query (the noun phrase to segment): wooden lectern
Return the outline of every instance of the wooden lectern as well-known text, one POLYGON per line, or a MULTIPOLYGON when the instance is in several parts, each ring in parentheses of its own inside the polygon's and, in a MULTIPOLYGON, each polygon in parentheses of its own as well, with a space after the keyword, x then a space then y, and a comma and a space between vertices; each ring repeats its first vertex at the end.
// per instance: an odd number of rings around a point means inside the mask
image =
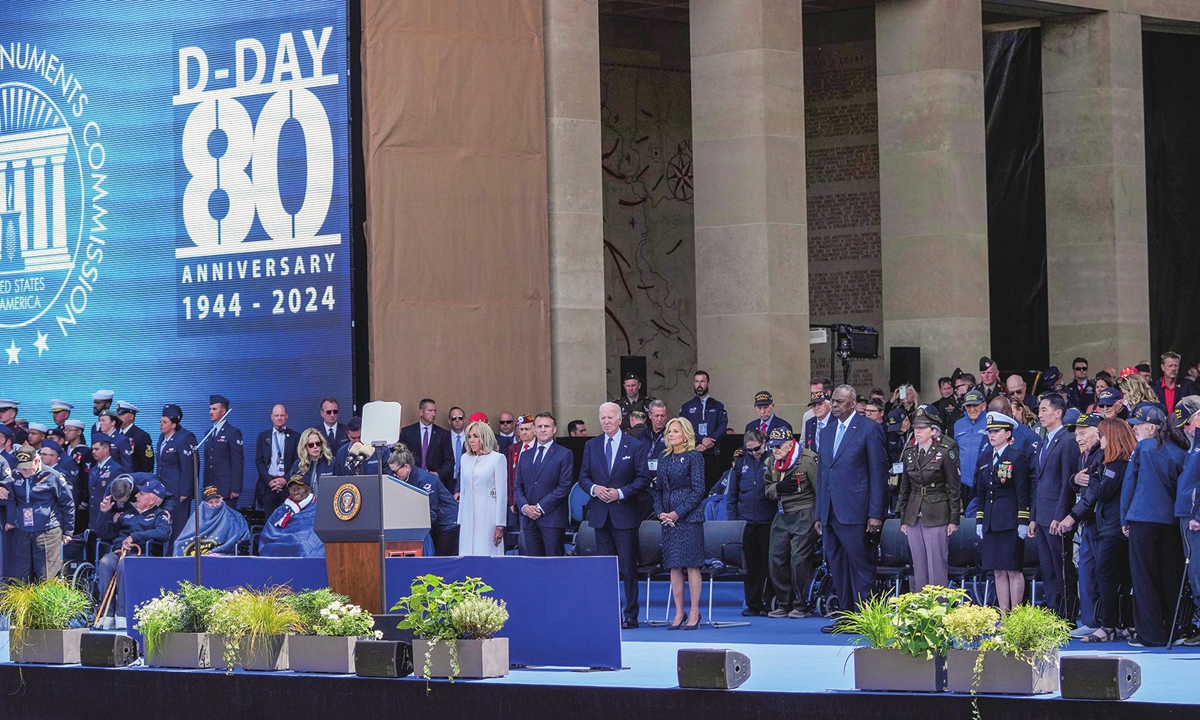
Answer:
MULTIPOLYGON (((325 545, 328 580, 332 590, 349 596, 351 602, 374 614, 386 613, 389 609, 381 606, 383 585, 380 563, 380 483, 378 475, 339 476, 325 475, 319 478, 318 507, 314 530, 325 545)), ((418 556, 422 554, 423 541, 430 528, 429 496, 419 489, 392 477, 384 477, 382 507, 384 550, 388 556, 418 556)))

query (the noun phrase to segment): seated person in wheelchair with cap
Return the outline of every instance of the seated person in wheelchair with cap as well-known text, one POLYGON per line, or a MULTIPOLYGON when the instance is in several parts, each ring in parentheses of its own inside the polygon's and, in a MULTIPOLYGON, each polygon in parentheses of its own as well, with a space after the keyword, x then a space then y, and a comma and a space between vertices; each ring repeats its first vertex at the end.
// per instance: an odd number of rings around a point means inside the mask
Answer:
POLYGON ((170 540, 171 527, 168 514, 161 506, 167 493, 164 486, 153 475, 137 472, 136 476, 119 476, 135 483, 137 494, 122 512, 113 512, 116 503, 111 495, 104 498, 99 509, 107 515, 100 531, 101 538, 112 541, 112 550, 100 559, 97 569, 98 589, 103 595, 98 613, 102 615, 100 627, 104 629, 123 629, 125 625, 125 609, 120 587, 123 573, 123 556, 129 553, 140 554, 148 542, 155 541, 165 543, 170 540))

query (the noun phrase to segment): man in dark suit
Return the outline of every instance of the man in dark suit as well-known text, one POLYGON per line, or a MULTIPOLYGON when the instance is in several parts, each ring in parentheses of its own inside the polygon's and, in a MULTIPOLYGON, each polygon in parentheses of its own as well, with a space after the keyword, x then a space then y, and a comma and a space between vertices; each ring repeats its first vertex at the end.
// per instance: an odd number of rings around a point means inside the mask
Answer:
POLYGON ((214 424, 214 429, 209 435, 203 446, 203 487, 216 487, 222 496, 229 499, 229 503, 236 508, 236 500, 242 492, 245 472, 243 439, 241 431, 226 421, 225 417, 229 408, 229 400, 222 395, 210 395, 210 419, 214 424))
POLYGON ((1161 355, 1161 368, 1163 375, 1151 385, 1160 402, 1165 406, 1168 413, 1172 412, 1180 399, 1197 394, 1196 388, 1188 378, 1179 379, 1180 361, 1180 355, 1170 351, 1161 355))
MULTIPOLYGON (((803 442, 804 447, 819 454, 819 443, 821 433, 831 419, 830 395, 822 389, 812 390, 809 406, 813 411, 813 416, 806 421, 803 442)), ((815 388, 820 386, 814 383, 815 388)))
POLYGON ((436 473, 457 500, 459 490, 454 478, 455 459, 448 430, 434 423, 438 409, 434 400, 426 398, 419 402, 418 421, 402 429, 399 440, 410 448, 420 468, 436 473))
POLYGON ((255 491, 255 505, 268 517, 285 501, 287 474, 296 460, 299 435, 297 431, 287 427, 288 415, 286 407, 282 404, 276 404, 272 410, 271 417, 272 427, 263 431, 258 435, 255 447, 255 461, 257 473, 257 481, 255 491))
POLYGON ((319 427, 329 444, 331 452, 336 454, 339 449, 349 441, 346 424, 339 421, 340 408, 337 399, 332 397, 325 397, 321 403, 321 419, 322 423, 319 427))
POLYGON ((765 437, 769 437, 770 431, 778 427, 783 427, 791 431, 792 427, 787 421, 775 415, 773 397, 771 393, 765 390, 756 393, 754 401, 755 410, 759 416, 758 420, 747 423, 744 433, 754 429, 759 430, 765 437))
POLYGON ((1031 506, 1029 533, 1038 551, 1046 607, 1067 614, 1066 600, 1068 595, 1073 595, 1064 584, 1067 574, 1073 576, 1073 560, 1064 554, 1064 547, 1071 547, 1061 534, 1058 525, 1070 513, 1074 498, 1072 477, 1078 469, 1079 448, 1072 435, 1066 431, 1062 421, 1067 402, 1058 393, 1046 393, 1041 397, 1038 407, 1038 418, 1047 436, 1039 443, 1035 444, 1033 475, 1033 500, 1031 506), (1072 564, 1068 574, 1067 563, 1072 564))
POLYGON ((586 512, 589 524, 595 529, 598 555, 617 555, 619 572, 624 586, 625 599, 622 628, 630 629, 638 627, 638 596, 637 577, 638 529, 642 520, 641 497, 649 487, 650 475, 647 465, 647 451, 650 444, 621 431, 622 410, 616 403, 603 403, 598 410, 602 434, 589 440, 585 445, 579 480, 581 489, 591 497, 586 512))
POLYGON ((1095 403, 1096 395, 1095 382, 1088 378, 1089 364, 1085 357, 1076 357, 1072 364, 1073 380, 1067 387, 1070 405, 1077 408, 1082 412, 1086 412, 1095 403))
POLYGON ((564 556, 564 532, 569 518, 568 495, 574 482, 574 457, 572 452, 554 442, 556 431, 556 420, 549 412, 543 412, 534 417, 534 429, 536 446, 519 457, 514 489, 516 505, 521 516, 520 553, 527 556, 564 556))
MULTIPOLYGON (((882 426, 855 413, 856 397, 854 387, 841 385, 834 390, 831 401, 831 417, 819 439, 817 498, 817 530, 824 538, 825 557, 842 609, 853 610, 871 591, 875 577, 873 549, 877 544, 888 502, 886 438, 882 426)), ((822 628, 822 632, 832 632, 833 625, 822 628)))
POLYGON ((124 401, 118 401, 118 423, 120 430, 129 440, 132 446, 132 471, 152 473, 155 465, 153 442, 150 435, 135 424, 139 409, 131 403, 124 401))

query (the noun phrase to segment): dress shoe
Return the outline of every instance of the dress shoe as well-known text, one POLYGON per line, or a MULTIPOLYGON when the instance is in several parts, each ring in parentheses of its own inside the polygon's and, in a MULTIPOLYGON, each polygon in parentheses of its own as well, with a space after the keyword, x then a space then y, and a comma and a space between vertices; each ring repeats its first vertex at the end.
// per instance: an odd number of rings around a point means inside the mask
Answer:
POLYGON ((621 625, 622 629, 636 629, 640 626, 638 622, 635 618, 635 620, 626 620, 622 621, 621 625))
POLYGON ((684 625, 683 628, 685 630, 698 630, 701 624, 699 619, 695 625, 689 624, 684 625))
POLYGON ((684 626, 684 621, 682 620, 677 624, 668 624, 668 630, 681 630, 684 626))
POLYGON ((763 613, 759 610, 747 608, 741 612, 742 616, 747 617, 753 617, 758 616, 763 613))
POLYGON ((767 617, 772 618, 783 618, 789 616, 789 610, 778 608, 771 611, 767 614, 767 617))
POLYGON ((791 619, 799 619, 811 617, 814 613, 810 610, 804 610, 797 608, 790 611, 786 616, 791 619))
POLYGON ((828 625, 824 626, 820 628, 820 631, 825 634, 831 634, 835 632, 835 630, 840 628, 847 623, 843 622, 845 621, 840 620, 828 625))

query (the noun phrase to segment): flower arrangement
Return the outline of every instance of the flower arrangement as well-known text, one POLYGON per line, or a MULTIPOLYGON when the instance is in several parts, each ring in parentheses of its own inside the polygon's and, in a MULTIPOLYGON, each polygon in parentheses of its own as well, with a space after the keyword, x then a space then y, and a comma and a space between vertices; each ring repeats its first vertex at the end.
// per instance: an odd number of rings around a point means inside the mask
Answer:
POLYGON ((382 632, 374 631, 374 619, 370 614, 365 612, 358 606, 334 600, 326 607, 320 609, 318 620, 311 627, 315 635, 339 637, 373 637, 377 639, 382 637, 382 632))
POLYGON ((872 647, 895 649, 913 656, 930 659, 952 647, 952 637, 943 620, 949 613, 967 602, 967 594, 964 590, 935 586, 928 586, 918 592, 908 593, 894 597, 871 598, 859 604, 859 610, 840 613, 840 621, 834 632, 862 635, 872 647))
POLYGON ((961 649, 978 649, 983 639, 987 636, 994 634, 1000 621, 1000 614, 994 607, 969 604, 964 604, 946 614, 942 621, 951 637, 954 647, 961 649))
POLYGON ((505 602, 489 597, 477 596, 464 599, 451 610, 451 621, 463 639, 487 639, 495 636, 503 627, 509 617, 505 602))
POLYGON ((163 636, 168 633, 182 633, 187 631, 187 607, 178 594, 160 589, 160 596, 147 601, 137 606, 134 613, 135 627, 142 636, 146 655, 151 656, 155 655, 160 651, 163 636))
POLYGON ((412 630, 417 638, 428 641, 429 645, 425 653, 423 668, 426 678, 431 674, 433 649, 440 642, 446 642, 449 651, 452 681, 460 672, 457 649, 457 640, 490 638, 500 631, 509 617, 504 603, 481 596, 494 589, 479 578, 468 577, 463 580, 448 583, 440 576, 426 575, 415 578, 410 587, 410 595, 399 600, 391 609, 404 615, 398 627, 412 630))

